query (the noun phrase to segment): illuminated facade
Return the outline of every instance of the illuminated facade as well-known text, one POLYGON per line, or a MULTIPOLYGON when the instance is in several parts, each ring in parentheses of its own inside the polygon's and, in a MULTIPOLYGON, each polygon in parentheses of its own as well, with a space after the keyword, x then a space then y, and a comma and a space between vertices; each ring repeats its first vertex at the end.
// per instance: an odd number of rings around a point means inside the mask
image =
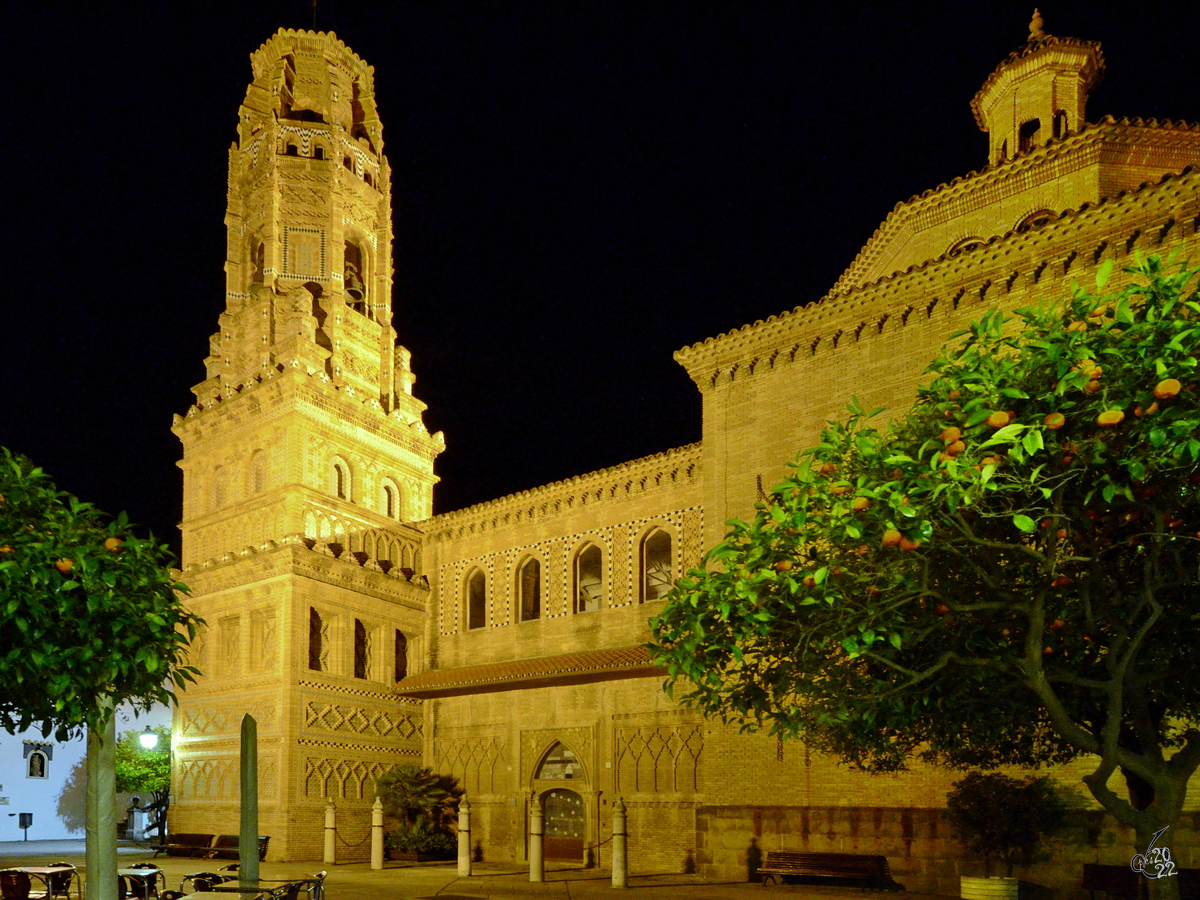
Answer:
MULTIPOLYGON (((548 856, 605 863, 613 797, 629 805, 632 867, 744 877, 748 847, 838 849, 887 854, 896 877, 911 888, 956 889, 960 851, 938 812, 953 775, 923 767, 897 776, 859 776, 804 748, 707 722, 667 698, 643 648, 666 587, 784 474, 786 462, 856 393, 865 405, 905 408, 925 365, 948 336, 988 309, 1064 295, 1107 260, 1178 251, 1197 259, 1200 180, 1186 168, 1200 160, 1200 129, 1170 122, 1084 119, 1087 94, 1104 71, 1098 44, 1046 35, 1036 23, 1027 43, 997 67, 972 102, 977 121, 989 137, 989 165, 896 206, 824 299, 680 350, 676 355, 704 397, 702 442, 431 518, 432 462, 443 443, 422 428, 406 352, 391 347, 388 172, 367 67, 331 35, 281 31, 253 56, 255 74, 230 156, 228 302, 195 406, 175 426, 185 446, 185 576, 210 627, 203 650, 204 682, 186 694, 177 722, 181 763, 178 831, 234 815, 237 718, 244 709, 261 715, 264 829, 281 859, 318 856, 324 798, 335 800, 349 844, 365 836, 372 775, 393 762, 417 761, 460 778, 472 801, 476 837, 486 859, 524 860, 528 805, 536 797, 547 809, 548 856)), ((1096 818, 1103 839, 1080 859, 1126 862, 1130 836, 1096 818)))

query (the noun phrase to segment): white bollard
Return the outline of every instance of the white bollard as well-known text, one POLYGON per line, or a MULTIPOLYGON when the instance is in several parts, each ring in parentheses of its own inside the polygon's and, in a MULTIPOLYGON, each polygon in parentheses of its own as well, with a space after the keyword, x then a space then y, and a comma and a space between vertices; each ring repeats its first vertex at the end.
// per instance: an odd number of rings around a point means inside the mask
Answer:
POLYGON ((327 798, 325 812, 324 851, 323 862, 327 865, 336 865, 336 810, 332 798, 327 798))
POLYGON ((529 881, 539 883, 544 881, 543 832, 543 808, 541 796, 536 796, 531 799, 530 816, 530 838, 529 861, 530 866, 529 881))
POLYGON ((613 806, 612 867, 612 887, 626 888, 628 877, 627 842, 627 820, 626 807, 621 797, 617 797, 613 806))
POLYGON ((371 855, 371 870, 382 870, 384 857, 383 811, 381 799, 376 797, 372 810, 371 855))
POLYGON ((468 877, 472 874, 470 814, 470 807, 465 793, 461 798, 459 805, 458 838, 458 876, 463 877, 468 877))

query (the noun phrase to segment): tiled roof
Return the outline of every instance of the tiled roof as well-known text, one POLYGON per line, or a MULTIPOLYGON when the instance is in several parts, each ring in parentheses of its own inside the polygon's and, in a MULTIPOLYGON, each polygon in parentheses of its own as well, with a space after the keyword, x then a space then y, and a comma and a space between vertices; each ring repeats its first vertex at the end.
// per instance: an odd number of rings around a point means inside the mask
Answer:
POLYGON ((579 652, 554 656, 429 671, 407 677, 398 684, 397 692, 407 697, 426 698, 522 689, 657 675, 666 671, 654 664, 645 645, 624 648, 579 652))

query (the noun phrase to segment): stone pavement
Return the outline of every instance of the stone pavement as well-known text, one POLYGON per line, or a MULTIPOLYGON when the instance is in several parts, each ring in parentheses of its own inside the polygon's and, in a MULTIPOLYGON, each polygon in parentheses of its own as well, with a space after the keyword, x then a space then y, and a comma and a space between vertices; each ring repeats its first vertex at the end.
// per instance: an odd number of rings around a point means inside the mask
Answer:
MULTIPOLYGON (((325 880, 328 900, 487 900, 491 898, 550 897, 577 900, 611 898, 623 892, 611 887, 611 875, 608 869, 585 869, 552 863, 547 866, 546 881, 540 884, 529 883, 527 869, 499 863, 476 863, 473 877, 459 879, 456 864, 412 864, 388 862, 383 870, 371 871, 369 864, 356 862, 330 866, 325 880)), ((774 897, 849 900, 863 896, 858 888, 788 885, 765 888, 756 883, 708 883, 696 876, 679 874, 639 874, 629 877, 629 900, 769 900, 774 897)), ((84 867, 84 841, 0 842, 0 866, 35 865, 63 861, 84 867)), ((185 873, 214 870, 227 861, 153 857, 153 853, 142 848, 122 845, 119 849, 120 866, 127 867, 139 862, 154 862, 165 871, 168 888, 178 888, 185 873)), ((262 862, 261 877, 287 879, 310 875, 325 867, 317 863, 262 862)), ((934 895, 906 892, 904 900, 947 900, 934 895)))

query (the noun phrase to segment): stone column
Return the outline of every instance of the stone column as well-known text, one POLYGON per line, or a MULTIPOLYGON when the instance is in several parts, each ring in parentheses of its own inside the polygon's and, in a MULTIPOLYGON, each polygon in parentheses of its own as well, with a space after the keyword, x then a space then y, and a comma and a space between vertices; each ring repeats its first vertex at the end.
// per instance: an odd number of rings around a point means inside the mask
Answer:
POLYGON ((372 810, 371 855, 371 861, 370 865, 372 870, 382 870, 384 857, 383 811, 381 798, 376 797, 372 810))
POLYGON ((529 878, 530 882, 544 882, 543 831, 543 803, 540 795, 536 795, 532 798, 530 809, 529 862, 530 867, 529 878))
POLYGON ((461 798, 459 805, 458 838, 458 873, 460 877, 468 877, 472 874, 470 812, 467 796, 464 794, 461 798))
POLYGON ((626 807, 621 797, 616 797, 613 808, 612 867, 612 887, 627 888, 628 872, 627 847, 627 824, 626 807))
POLYGON ((325 810, 324 851, 323 862, 327 865, 336 865, 336 810, 332 798, 327 798, 325 810))
POLYGON ((253 716, 244 714, 241 725, 240 771, 239 879, 255 882, 260 878, 258 842, 259 829, 258 786, 258 759, 257 724, 253 716))

